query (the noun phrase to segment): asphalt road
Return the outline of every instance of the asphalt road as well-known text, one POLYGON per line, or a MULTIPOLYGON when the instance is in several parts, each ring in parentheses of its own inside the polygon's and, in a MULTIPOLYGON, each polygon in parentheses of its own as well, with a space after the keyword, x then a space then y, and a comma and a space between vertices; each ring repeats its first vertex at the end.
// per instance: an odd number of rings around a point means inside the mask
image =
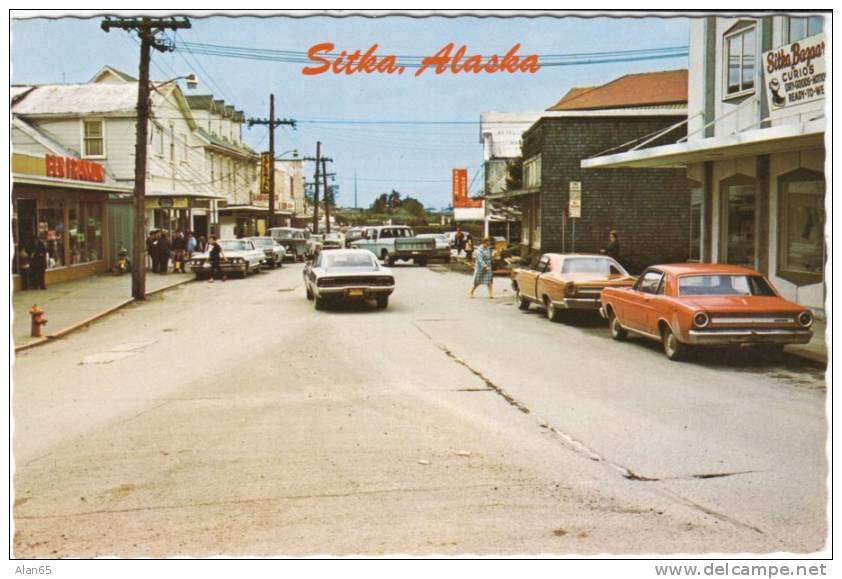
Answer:
POLYGON ((414 554, 628 554, 813 552, 823 548, 827 534, 826 396, 823 371, 792 356, 771 361, 752 354, 701 353, 688 363, 668 362, 656 344, 638 340, 616 344, 599 321, 585 317, 558 324, 547 321, 538 308, 523 313, 513 306, 507 280, 497 280, 497 300, 466 297, 471 278, 442 266, 396 266, 397 290, 385 312, 370 305, 317 312, 304 297, 300 264, 241 280, 188 284, 125 309, 64 339, 19 354, 14 367, 15 555, 19 557, 414 554))

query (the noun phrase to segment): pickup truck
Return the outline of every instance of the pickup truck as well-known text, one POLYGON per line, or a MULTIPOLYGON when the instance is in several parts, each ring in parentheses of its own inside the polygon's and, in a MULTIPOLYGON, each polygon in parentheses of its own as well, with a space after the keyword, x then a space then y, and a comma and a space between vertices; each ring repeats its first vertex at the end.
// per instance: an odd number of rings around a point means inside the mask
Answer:
POLYGON ((543 255, 535 268, 524 268, 514 269, 511 274, 516 303, 521 310, 528 310, 532 302, 544 306, 547 318, 553 321, 560 321, 564 310, 582 310, 598 312, 600 307, 600 293, 604 287, 631 287, 637 279, 628 274, 622 266, 609 256, 596 254, 563 254, 549 253, 543 255))
POLYGON ((407 226, 395 225, 381 226, 366 227, 363 239, 352 242, 351 247, 357 249, 365 249, 372 252, 383 261, 391 266, 398 260, 412 260, 416 265, 425 266, 429 260, 437 258, 435 239, 414 237, 412 229, 407 226))

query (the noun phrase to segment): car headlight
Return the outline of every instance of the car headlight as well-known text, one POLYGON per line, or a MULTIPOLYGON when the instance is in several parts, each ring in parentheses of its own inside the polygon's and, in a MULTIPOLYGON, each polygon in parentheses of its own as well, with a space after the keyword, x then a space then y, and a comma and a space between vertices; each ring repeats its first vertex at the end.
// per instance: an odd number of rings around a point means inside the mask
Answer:
POLYGON ((697 312, 693 317, 693 322, 696 327, 702 328, 708 325, 710 321, 708 314, 704 312, 697 312))
POLYGON ((574 283, 570 283, 565 286, 565 292, 566 296, 571 296, 575 295, 576 291, 576 287, 574 283))
POLYGON ((810 327, 813 323, 813 317, 810 311, 805 311, 800 313, 797 318, 799 323, 802 327, 806 328, 810 327))

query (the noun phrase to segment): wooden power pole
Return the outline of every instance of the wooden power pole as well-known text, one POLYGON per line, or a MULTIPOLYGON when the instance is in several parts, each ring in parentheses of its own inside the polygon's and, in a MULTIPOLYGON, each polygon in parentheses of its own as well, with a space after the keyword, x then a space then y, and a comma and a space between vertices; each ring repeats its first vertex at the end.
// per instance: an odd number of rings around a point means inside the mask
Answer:
POLYGON ((150 84, 149 79, 150 47, 162 52, 173 50, 174 47, 158 38, 158 34, 166 30, 186 29, 192 26, 187 19, 140 17, 138 18, 106 18, 101 24, 101 28, 107 33, 113 28, 136 31, 141 41, 139 70, 135 156, 134 214, 133 240, 132 297, 137 300, 145 300, 146 249, 145 244, 145 194, 147 151, 147 139, 149 112, 149 96, 150 84))
POLYGON ((248 119, 248 126, 259 125, 268 125, 269 129, 269 149, 271 164, 269 175, 269 210, 267 222, 267 229, 274 226, 275 216, 275 146, 274 134, 275 127, 279 125, 289 125, 294 128, 296 125, 296 121, 291 119, 275 119, 275 101, 274 94, 270 94, 270 110, 268 119, 260 119, 252 118, 248 119))
MULTIPOLYGON (((317 141, 316 157, 302 157, 303 161, 315 161, 315 185, 314 202, 313 233, 318 233, 319 213, 319 198, 320 174, 325 174, 324 163, 333 161, 332 158, 321 156, 321 142, 317 141)), ((327 207, 327 184, 325 178, 324 183, 324 195, 326 211, 326 218, 329 218, 329 210, 327 207)), ((330 230, 328 224, 326 227, 328 233, 330 230)))

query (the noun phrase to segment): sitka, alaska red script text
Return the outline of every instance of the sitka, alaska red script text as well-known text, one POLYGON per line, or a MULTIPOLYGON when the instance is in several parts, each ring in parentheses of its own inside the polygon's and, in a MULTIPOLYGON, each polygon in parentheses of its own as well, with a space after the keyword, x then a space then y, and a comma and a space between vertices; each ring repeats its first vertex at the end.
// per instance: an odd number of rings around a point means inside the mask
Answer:
MULTIPOLYGON (((454 43, 449 43, 433 55, 423 58, 414 73, 416 77, 429 70, 438 75, 446 73, 456 74, 463 73, 534 73, 540 70, 537 54, 522 56, 517 54, 520 49, 520 44, 515 44, 504 56, 494 55, 487 57, 480 55, 470 55, 466 57, 467 48, 464 44, 454 51, 454 43)), ((332 53, 335 47, 333 43, 325 42, 311 46, 307 53, 308 59, 317 64, 302 68, 303 75, 316 75, 327 73, 350 75, 359 73, 368 74, 402 74, 413 64, 400 64, 397 55, 377 55, 378 44, 374 44, 363 53, 359 50, 350 53, 344 50, 337 54, 332 53)))

